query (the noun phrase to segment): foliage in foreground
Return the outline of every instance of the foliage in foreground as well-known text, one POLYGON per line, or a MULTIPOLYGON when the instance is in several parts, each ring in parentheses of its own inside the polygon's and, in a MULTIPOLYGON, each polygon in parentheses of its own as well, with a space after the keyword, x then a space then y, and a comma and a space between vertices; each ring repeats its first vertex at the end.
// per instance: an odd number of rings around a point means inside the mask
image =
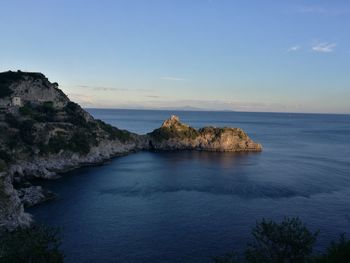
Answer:
POLYGON ((16 263, 59 263, 63 262, 64 255, 59 249, 61 242, 58 229, 35 225, 29 228, 19 228, 13 231, 0 232, 0 263, 9 263, 7 262, 16 263))
POLYGON ((248 262, 258 262, 262 263, 277 262, 286 262, 297 263, 306 262, 309 258, 312 252, 312 249, 317 237, 317 232, 315 233, 310 232, 302 222, 297 218, 285 218, 281 223, 277 223, 270 220, 266 220, 264 219, 253 228, 252 233, 254 240, 248 247, 246 251, 246 257, 248 262))
POLYGON ((332 242, 326 252, 321 255, 316 255, 312 254, 313 247, 317 238, 318 232, 311 232, 306 227, 298 218, 285 218, 281 223, 277 223, 271 220, 264 219, 255 226, 252 230, 253 242, 248 245, 246 250, 242 259, 234 252, 221 256, 214 257, 213 260, 216 263, 236 263, 240 262, 255 263, 342 263, 350 263, 350 241, 343 236, 336 242, 332 242))
MULTIPOLYGON (((266 262, 273 263, 350 263, 350 242, 343 234, 338 241, 332 242, 326 251, 321 255, 316 255, 312 254, 313 246, 316 240, 318 232, 311 232, 306 227, 298 218, 285 218, 281 223, 277 223, 271 220, 263 220, 257 223, 252 230, 253 242, 249 244, 242 259, 236 252, 231 252, 224 255, 212 258, 215 263, 237 263, 241 262, 254 263, 262 263, 266 262)), ((64 258, 63 254, 60 250, 61 240, 58 229, 36 225, 29 228, 19 228, 14 231, 8 232, 0 232, 0 263, 10 262, 15 263, 62 263, 64 258)))
POLYGON ((341 235, 338 241, 334 242, 331 243, 326 252, 322 255, 315 259, 314 263, 349 263, 350 261, 350 240, 347 240, 344 235, 341 235))

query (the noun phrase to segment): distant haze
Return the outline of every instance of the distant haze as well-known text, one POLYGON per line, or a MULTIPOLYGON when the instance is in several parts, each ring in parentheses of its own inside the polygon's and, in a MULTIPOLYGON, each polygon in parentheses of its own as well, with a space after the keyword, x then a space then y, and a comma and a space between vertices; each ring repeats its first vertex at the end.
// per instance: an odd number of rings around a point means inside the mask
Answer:
POLYGON ((0 49, 0 71, 17 70, 42 72, 53 82, 58 82, 62 90, 73 100, 85 107, 112 108, 207 110, 262 111, 291 112, 350 113, 350 36, 349 32, 350 18, 350 2, 346 0, 323 1, 319 0, 260 1, 228 0, 133 0, 129 1, 115 0, 88 1, 84 0, 38 1, 13 0, 0 2, 0 30, 1 34, 0 49))

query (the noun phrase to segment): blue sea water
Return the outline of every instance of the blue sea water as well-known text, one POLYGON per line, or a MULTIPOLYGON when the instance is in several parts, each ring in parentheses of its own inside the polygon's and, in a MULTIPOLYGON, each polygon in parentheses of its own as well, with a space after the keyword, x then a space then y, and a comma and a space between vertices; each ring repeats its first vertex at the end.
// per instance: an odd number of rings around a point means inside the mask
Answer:
POLYGON ((244 129, 250 137, 264 146, 263 153, 214 153, 190 151, 182 152, 140 152, 117 158, 102 166, 88 167, 67 173, 59 180, 45 182, 41 184, 60 195, 58 199, 29 210, 38 222, 61 227, 64 237, 62 246, 66 255, 66 262, 210 262, 210 256, 223 254, 234 249, 240 252, 251 238, 250 231, 256 221, 264 217, 280 220, 287 216, 299 216, 311 230, 320 230, 316 249, 321 250, 342 233, 350 234, 350 115, 342 115, 221 112, 191 112, 88 109, 93 116, 118 127, 139 133, 146 133, 160 126, 162 122, 172 114, 176 114, 185 122, 197 127, 210 125, 240 127, 244 129))

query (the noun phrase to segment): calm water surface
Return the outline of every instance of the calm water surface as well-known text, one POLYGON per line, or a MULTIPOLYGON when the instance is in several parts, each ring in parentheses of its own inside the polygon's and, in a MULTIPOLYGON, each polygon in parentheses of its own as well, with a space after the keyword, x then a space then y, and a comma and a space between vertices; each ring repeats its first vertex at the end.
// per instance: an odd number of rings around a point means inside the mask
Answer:
POLYGON ((92 115, 120 128, 124 128, 139 133, 146 133, 158 127, 171 114, 177 114, 185 122, 197 127, 208 125, 242 127, 254 140, 263 144, 264 152, 243 154, 227 153, 185 152, 141 152, 118 158, 103 166, 83 168, 69 173, 59 180, 43 182, 44 186, 59 194, 58 200, 30 209, 37 221, 62 228, 64 236, 63 248, 68 262, 210 262, 210 256, 224 253, 232 249, 241 250, 250 237, 250 230, 256 220, 266 217, 279 220, 286 216, 298 216, 313 230, 321 229, 317 245, 321 249, 343 232, 350 234, 350 115, 281 114, 271 113, 202 112, 141 111, 135 110, 101 110, 89 109, 92 115))

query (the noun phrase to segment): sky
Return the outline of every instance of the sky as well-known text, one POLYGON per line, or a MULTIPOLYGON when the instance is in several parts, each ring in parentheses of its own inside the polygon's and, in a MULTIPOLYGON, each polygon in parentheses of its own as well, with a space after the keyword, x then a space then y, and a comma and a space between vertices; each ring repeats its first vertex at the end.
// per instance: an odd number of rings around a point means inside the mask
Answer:
POLYGON ((273 0, 90 0, 62 0, 58 1, 38 0, 0 0, 0 71, 15 70, 42 72, 53 82, 58 82, 61 89, 73 100, 85 107, 112 108, 193 109, 279 112, 350 113, 350 1, 346 0, 273 0))

